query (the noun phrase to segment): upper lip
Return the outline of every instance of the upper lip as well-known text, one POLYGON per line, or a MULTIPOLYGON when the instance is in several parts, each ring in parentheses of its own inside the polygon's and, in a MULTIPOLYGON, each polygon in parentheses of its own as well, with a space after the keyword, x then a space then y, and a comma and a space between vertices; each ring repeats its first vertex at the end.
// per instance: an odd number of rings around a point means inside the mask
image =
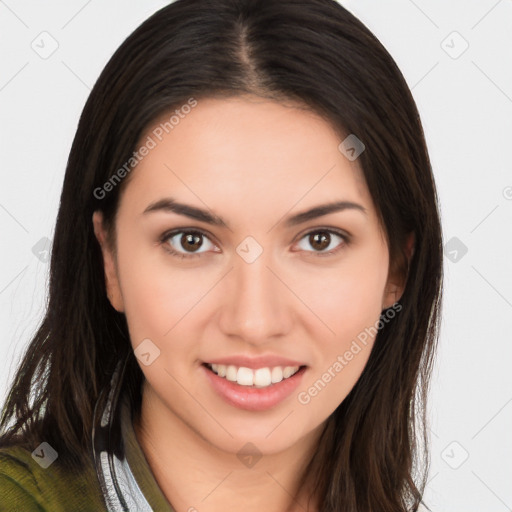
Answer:
POLYGON ((285 366, 295 367, 306 366, 304 363, 276 355, 270 355, 253 357, 242 355, 238 355, 236 356, 231 356, 213 359, 205 362, 208 364, 213 364, 232 365, 238 367, 245 367, 255 369, 267 367, 285 366))

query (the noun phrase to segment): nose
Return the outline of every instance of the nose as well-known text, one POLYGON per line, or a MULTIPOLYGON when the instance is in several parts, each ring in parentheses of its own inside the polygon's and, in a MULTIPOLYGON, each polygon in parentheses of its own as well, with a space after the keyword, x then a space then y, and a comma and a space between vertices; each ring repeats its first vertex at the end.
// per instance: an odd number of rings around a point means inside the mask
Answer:
POLYGON ((278 338, 284 336, 290 331, 292 324, 292 303, 293 295, 278 277, 279 273, 266 256, 265 250, 254 262, 248 263, 241 258, 235 260, 233 270, 227 275, 223 290, 224 298, 221 303, 221 309, 219 321, 220 328, 225 336, 238 338, 251 345, 258 346, 273 342, 278 338))

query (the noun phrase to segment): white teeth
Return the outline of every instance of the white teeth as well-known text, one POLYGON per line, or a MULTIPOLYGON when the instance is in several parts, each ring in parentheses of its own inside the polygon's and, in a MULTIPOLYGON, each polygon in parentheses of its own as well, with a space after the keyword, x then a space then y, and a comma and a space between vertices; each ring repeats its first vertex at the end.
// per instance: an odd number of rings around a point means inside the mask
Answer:
POLYGON ((292 367, 285 367, 283 371, 283 378, 288 378, 294 374, 296 370, 292 367))
POLYGON ((292 376, 299 370, 299 366, 275 367, 271 368, 267 367, 261 368, 255 370, 245 367, 237 367, 233 365, 211 364, 210 367, 216 374, 232 382, 236 382, 240 385, 244 386, 267 387, 292 376))
POLYGON ((254 373, 254 385, 261 387, 265 387, 268 386, 272 383, 271 376, 271 372, 269 368, 259 368, 261 369, 257 369, 254 373))
POLYGON ((238 370, 236 380, 238 384, 246 386, 252 386, 254 382, 254 374, 253 370, 250 369, 245 367, 239 367, 238 370))
POLYGON ((283 380, 283 371, 282 367, 275 367, 272 369, 271 378, 272 383, 277 383, 283 380))
POLYGON ((226 376, 225 378, 230 381, 235 382, 237 379, 237 369, 235 366, 231 365, 229 365, 226 370, 226 376))

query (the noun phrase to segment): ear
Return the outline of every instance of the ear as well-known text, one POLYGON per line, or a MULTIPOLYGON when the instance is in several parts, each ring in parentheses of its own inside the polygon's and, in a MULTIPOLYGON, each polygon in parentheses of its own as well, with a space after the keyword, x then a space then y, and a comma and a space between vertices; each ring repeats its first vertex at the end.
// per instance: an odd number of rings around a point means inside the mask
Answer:
POLYGON ((124 306, 121 292, 119 282, 115 257, 114 253, 108 241, 107 234, 104 224, 102 212, 98 210, 93 213, 92 222, 93 222, 94 232, 102 250, 107 296, 113 308, 120 312, 124 312, 124 306))
POLYGON ((396 265, 392 265, 393 269, 389 273, 387 282, 383 297, 382 309, 386 309, 390 307, 400 299, 405 289, 410 262, 414 253, 415 238, 412 232, 407 236, 404 248, 404 253, 406 258, 405 265, 398 266, 396 265))

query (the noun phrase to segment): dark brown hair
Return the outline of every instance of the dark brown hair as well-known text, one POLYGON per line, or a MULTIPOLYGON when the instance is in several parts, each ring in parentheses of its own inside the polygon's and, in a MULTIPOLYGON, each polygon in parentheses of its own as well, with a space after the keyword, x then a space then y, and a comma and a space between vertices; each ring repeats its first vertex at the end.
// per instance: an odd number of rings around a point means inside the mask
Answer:
POLYGON ((123 386, 129 391, 134 410, 140 410, 142 373, 133 354, 124 315, 114 311, 106 296, 102 255, 92 227, 92 212, 101 210, 111 230, 125 180, 100 199, 94 191, 102 187, 132 155, 144 131, 159 115, 187 103, 187 99, 253 93, 275 101, 293 100, 320 114, 342 133, 355 134, 367 147, 358 158, 388 241, 391 266, 405 270, 403 247, 408 233, 415 235, 415 249, 407 271, 408 277, 399 315, 380 329, 366 367, 349 395, 328 418, 319 449, 302 476, 315 487, 321 512, 397 512, 416 509, 422 497, 428 464, 427 450, 418 450, 418 445, 427 446, 425 404, 439 327, 442 284, 442 239, 436 191, 424 136, 415 102, 399 69, 387 51, 364 25, 334 0, 178 0, 155 13, 127 38, 111 58, 94 87, 83 110, 68 160, 52 248, 48 306, 44 319, 25 354, 7 398, 0 423, 0 447, 21 442, 32 450, 43 439, 59 451, 59 464, 78 466, 89 463, 92 413, 99 394, 109 382, 118 361, 128 360, 123 386))

